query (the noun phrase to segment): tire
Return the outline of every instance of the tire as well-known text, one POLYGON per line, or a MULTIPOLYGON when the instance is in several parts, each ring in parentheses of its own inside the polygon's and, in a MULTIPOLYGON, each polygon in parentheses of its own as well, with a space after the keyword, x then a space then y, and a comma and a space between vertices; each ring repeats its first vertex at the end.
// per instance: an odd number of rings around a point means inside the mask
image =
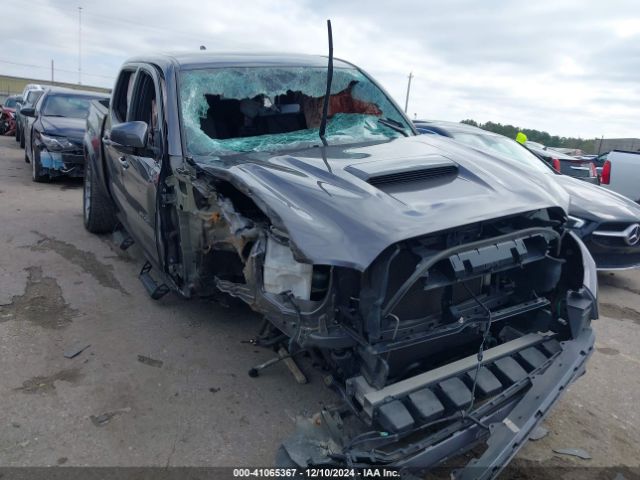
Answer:
POLYGON ((20 137, 20 141, 19 139, 20 145, 20 147, 24 149, 25 147, 25 141, 24 134, 21 130, 20 137))
POLYGON ((117 225, 116 210, 114 205, 111 199, 104 190, 95 175, 90 161, 85 154, 85 166, 83 188, 83 217, 85 229, 94 234, 108 233, 113 231, 117 225))
MULTIPOLYGON (((49 177, 48 173, 43 173, 43 169, 41 165, 39 156, 33 148, 33 145, 31 150, 32 154, 32 181, 40 183, 45 183, 49 181, 49 177)), ((28 158, 25 150, 25 161, 29 162, 28 158)))

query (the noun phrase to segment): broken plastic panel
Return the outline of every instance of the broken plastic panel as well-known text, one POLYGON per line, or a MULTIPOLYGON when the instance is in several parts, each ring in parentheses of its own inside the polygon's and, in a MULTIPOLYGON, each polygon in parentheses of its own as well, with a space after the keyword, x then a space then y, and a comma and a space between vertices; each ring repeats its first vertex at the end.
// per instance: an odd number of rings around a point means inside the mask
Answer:
MULTIPOLYGON (((255 151, 274 151, 319 143, 319 114, 326 87, 326 68, 308 67, 245 67, 185 71, 181 74, 180 88, 183 128, 190 155, 208 157, 255 151), (253 125, 259 116, 267 123, 278 117, 285 120, 279 128, 254 129, 253 125), (208 120, 209 128, 203 126, 208 120)), ((405 120, 383 92, 356 68, 336 68, 334 72, 331 91, 332 98, 326 135, 329 143, 347 143, 397 138, 401 133, 378 122, 379 118, 389 118, 406 126, 405 120)))
POLYGON ((40 163, 43 168, 47 168, 53 170, 60 170, 64 169, 64 164, 62 160, 62 153, 50 152, 46 150, 42 150, 40 153, 40 163))
POLYGON ((291 292, 294 297, 309 300, 311 291, 312 271, 312 265, 300 263, 295 260, 289 247, 281 244, 269 237, 267 244, 267 248, 264 265, 264 288, 266 292, 277 294, 285 292, 291 292))

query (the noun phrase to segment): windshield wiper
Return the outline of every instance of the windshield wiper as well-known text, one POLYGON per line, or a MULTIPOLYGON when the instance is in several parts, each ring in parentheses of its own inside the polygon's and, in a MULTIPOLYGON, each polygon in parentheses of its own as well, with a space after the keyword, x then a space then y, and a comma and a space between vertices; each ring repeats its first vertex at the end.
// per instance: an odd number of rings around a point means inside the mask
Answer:
POLYGON ((409 136, 403 124, 393 119, 387 117, 383 119, 381 118, 377 120, 378 123, 386 126, 402 134, 406 137, 409 136))

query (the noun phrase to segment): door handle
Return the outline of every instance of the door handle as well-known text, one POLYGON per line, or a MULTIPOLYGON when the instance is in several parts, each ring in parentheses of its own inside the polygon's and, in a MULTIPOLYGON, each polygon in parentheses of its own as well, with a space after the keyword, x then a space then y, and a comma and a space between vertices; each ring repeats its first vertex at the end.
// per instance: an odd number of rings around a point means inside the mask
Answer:
POLYGON ((113 144, 112 139, 111 141, 110 137, 104 136, 103 138, 102 136, 102 141, 103 145, 109 146, 113 144))
POLYGON ((129 168, 129 163, 127 159, 123 156, 121 156, 118 159, 120 164, 124 170, 129 168))

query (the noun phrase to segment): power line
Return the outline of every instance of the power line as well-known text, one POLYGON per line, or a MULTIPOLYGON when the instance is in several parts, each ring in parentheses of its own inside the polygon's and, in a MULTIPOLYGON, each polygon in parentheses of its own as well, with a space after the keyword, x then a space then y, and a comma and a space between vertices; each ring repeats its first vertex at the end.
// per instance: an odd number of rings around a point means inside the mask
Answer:
POLYGON ((138 29, 145 29, 157 32, 166 35, 168 31, 172 35, 176 35, 190 38, 201 42, 203 37, 202 35, 196 35, 183 31, 179 31, 172 27, 169 30, 168 28, 156 27, 149 25, 129 20, 109 16, 83 11, 84 15, 87 16, 112 22, 136 27, 138 29))
MULTIPOLYGON (((51 67, 41 65, 24 63, 16 62, 5 60, 0 59, 0 63, 18 66, 34 68, 43 69, 48 69, 51 67)), ((116 78, 113 76, 99 74, 95 74, 83 72, 84 75, 88 76, 105 78, 113 80, 116 78)), ((66 69, 56 68, 56 71, 60 72, 71 73, 79 73, 74 70, 70 70, 66 69)))

